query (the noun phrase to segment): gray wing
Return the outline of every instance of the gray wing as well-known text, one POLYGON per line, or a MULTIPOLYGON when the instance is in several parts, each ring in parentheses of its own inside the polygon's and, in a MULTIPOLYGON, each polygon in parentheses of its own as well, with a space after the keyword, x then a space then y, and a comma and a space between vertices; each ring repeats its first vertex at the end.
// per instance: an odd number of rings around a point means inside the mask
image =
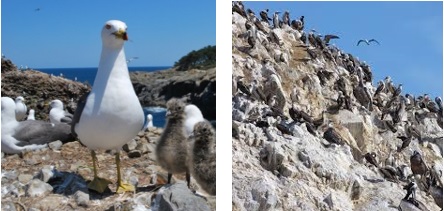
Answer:
POLYGON ((71 132, 74 137, 77 137, 77 135, 75 131, 75 126, 79 121, 84 108, 85 107, 87 98, 90 92, 86 92, 85 94, 80 97, 78 102, 77 107, 74 113, 71 124, 71 132))
POLYGON ((19 141, 18 146, 23 146, 31 144, 44 144, 59 140, 65 143, 74 139, 71 134, 70 130, 70 126, 66 124, 54 124, 47 122, 36 120, 29 120, 20 122, 18 127, 16 129, 16 133, 12 136, 19 141))
POLYGON ((72 122, 73 116, 72 114, 66 111, 64 113, 64 117, 60 119, 62 120, 59 120, 63 123, 71 124, 70 123, 72 122))

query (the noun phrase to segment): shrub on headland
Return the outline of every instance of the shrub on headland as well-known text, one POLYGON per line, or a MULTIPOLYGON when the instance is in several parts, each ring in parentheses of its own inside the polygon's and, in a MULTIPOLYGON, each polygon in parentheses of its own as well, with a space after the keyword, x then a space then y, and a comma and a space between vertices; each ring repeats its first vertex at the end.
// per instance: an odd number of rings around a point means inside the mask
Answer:
POLYGON ((196 51, 194 50, 189 53, 181 58, 180 57, 179 61, 175 62, 174 67, 178 67, 177 70, 180 71, 187 71, 187 70, 195 68, 200 69, 207 69, 212 68, 216 66, 216 46, 211 46, 209 45, 196 51))

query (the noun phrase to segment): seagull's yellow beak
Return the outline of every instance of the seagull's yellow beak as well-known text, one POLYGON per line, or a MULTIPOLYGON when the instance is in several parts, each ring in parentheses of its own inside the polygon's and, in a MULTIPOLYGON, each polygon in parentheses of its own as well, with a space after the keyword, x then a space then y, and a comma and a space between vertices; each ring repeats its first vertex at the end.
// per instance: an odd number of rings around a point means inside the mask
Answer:
POLYGON ((129 39, 128 38, 126 31, 122 29, 118 29, 120 30, 114 33, 113 34, 118 38, 125 40, 125 41, 129 39))

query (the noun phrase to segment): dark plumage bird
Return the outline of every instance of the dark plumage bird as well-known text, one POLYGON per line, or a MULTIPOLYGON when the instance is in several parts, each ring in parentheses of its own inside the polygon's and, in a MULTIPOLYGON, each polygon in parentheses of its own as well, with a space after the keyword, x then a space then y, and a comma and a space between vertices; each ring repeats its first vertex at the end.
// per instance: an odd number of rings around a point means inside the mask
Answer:
POLYGON ((186 173, 186 178, 188 186, 189 188, 190 184, 190 176, 189 165, 188 146, 186 134, 184 127, 185 115, 184 108, 185 110, 185 104, 181 101, 177 99, 173 98, 167 102, 167 111, 166 116, 167 120, 165 128, 157 143, 156 147, 156 151, 157 161, 160 166, 168 172, 168 184, 171 182, 172 174, 182 173, 186 173))
POLYGON ((244 9, 244 6, 242 2, 240 1, 234 1, 232 4, 232 12, 236 12, 242 16, 246 18, 247 18, 247 15, 244 9))
POLYGON ((385 89, 385 85, 382 80, 378 82, 378 86, 374 94, 374 96, 378 95, 379 93, 385 89))
POLYGON ((324 140, 325 138, 328 142, 340 145, 343 145, 344 143, 344 141, 340 135, 333 127, 332 123, 331 122, 328 126, 328 129, 324 132, 323 136, 324 140))
POLYGON ((411 182, 407 185, 402 188, 405 190, 407 190, 407 193, 405 197, 403 198, 406 200, 408 200, 410 195, 412 195, 413 200, 416 200, 416 191, 418 186, 417 185, 413 180, 412 182, 411 182))
POLYGON ((379 167, 378 163, 376 159, 376 153, 372 152, 370 153, 366 153, 364 156, 364 157, 366 160, 368 162, 376 167, 379 167))
POLYGON ((410 143, 412 138, 411 137, 403 136, 398 136, 397 138, 401 139, 402 143, 401 147, 400 148, 399 146, 397 151, 400 152, 404 149, 409 146, 410 143))
POLYGON ((397 86, 399 87, 394 90, 393 96, 397 96, 401 94, 402 90, 402 84, 400 84, 397 86))
POLYGON ((251 96, 251 93, 248 87, 246 86, 242 80, 238 80, 237 83, 237 87, 240 91, 248 96, 251 96))
POLYGON ((371 42, 374 42, 378 44, 379 45, 380 44, 377 40, 373 39, 368 40, 366 39, 362 39, 358 41, 357 46, 359 46, 359 44, 363 42, 367 44, 368 45, 370 45, 371 42))
POLYGON ((269 23, 269 20, 273 20, 272 19, 268 17, 268 11, 270 10, 266 9, 264 11, 263 9, 260 13, 261 21, 263 21, 267 23, 269 23))
POLYGON ((196 123, 194 127, 194 144, 192 150, 192 155, 191 172, 193 176, 196 180, 200 187, 208 193, 212 195, 216 195, 216 147, 215 132, 210 122, 206 121, 196 123))
POLYGON ((285 11, 282 18, 283 23, 288 25, 289 27, 290 25, 290 21, 289 12, 287 11, 285 11))
POLYGON ((308 43, 307 42, 307 37, 305 32, 302 32, 301 38, 300 39, 303 43, 304 44, 308 43))
POLYGON ((410 157, 411 169, 413 173, 413 174, 417 174, 424 175, 427 171, 428 170, 427 166, 423 160, 421 155, 415 150, 412 156, 410 157))
POLYGON ((339 37, 335 35, 329 34, 327 35, 325 35, 324 38, 324 42, 327 44, 329 44, 329 41, 332 39, 339 39, 339 37))
POLYGON ((438 107, 439 111, 439 112, 442 116, 443 110, 442 101, 440 97, 435 97, 435 102, 438 107))

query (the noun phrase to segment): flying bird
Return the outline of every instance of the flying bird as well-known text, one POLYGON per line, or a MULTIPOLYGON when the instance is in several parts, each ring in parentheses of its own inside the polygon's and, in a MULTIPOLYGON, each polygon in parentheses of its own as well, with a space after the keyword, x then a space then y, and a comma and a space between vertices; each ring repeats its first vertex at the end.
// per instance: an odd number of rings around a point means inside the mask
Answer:
POLYGON ((128 63, 129 63, 134 60, 139 59, 139 57, 132 57, 127 60, 125 61, 128 63))
POLYGON ((360 43, 363 42, 367 44, 368 45, 370 45, 371 42, 374 42, 378 44, 379 45, 380 44, 377 40, 373 39, 368 40, 366 39, 362 39, 358 41, 357 45, 358 47, 360 43))
POLYGON ((331 39, 339 39, 339 37, 335 35, 329 34, 327 35, 324 36, 324 41, 327 45, 331 39))

